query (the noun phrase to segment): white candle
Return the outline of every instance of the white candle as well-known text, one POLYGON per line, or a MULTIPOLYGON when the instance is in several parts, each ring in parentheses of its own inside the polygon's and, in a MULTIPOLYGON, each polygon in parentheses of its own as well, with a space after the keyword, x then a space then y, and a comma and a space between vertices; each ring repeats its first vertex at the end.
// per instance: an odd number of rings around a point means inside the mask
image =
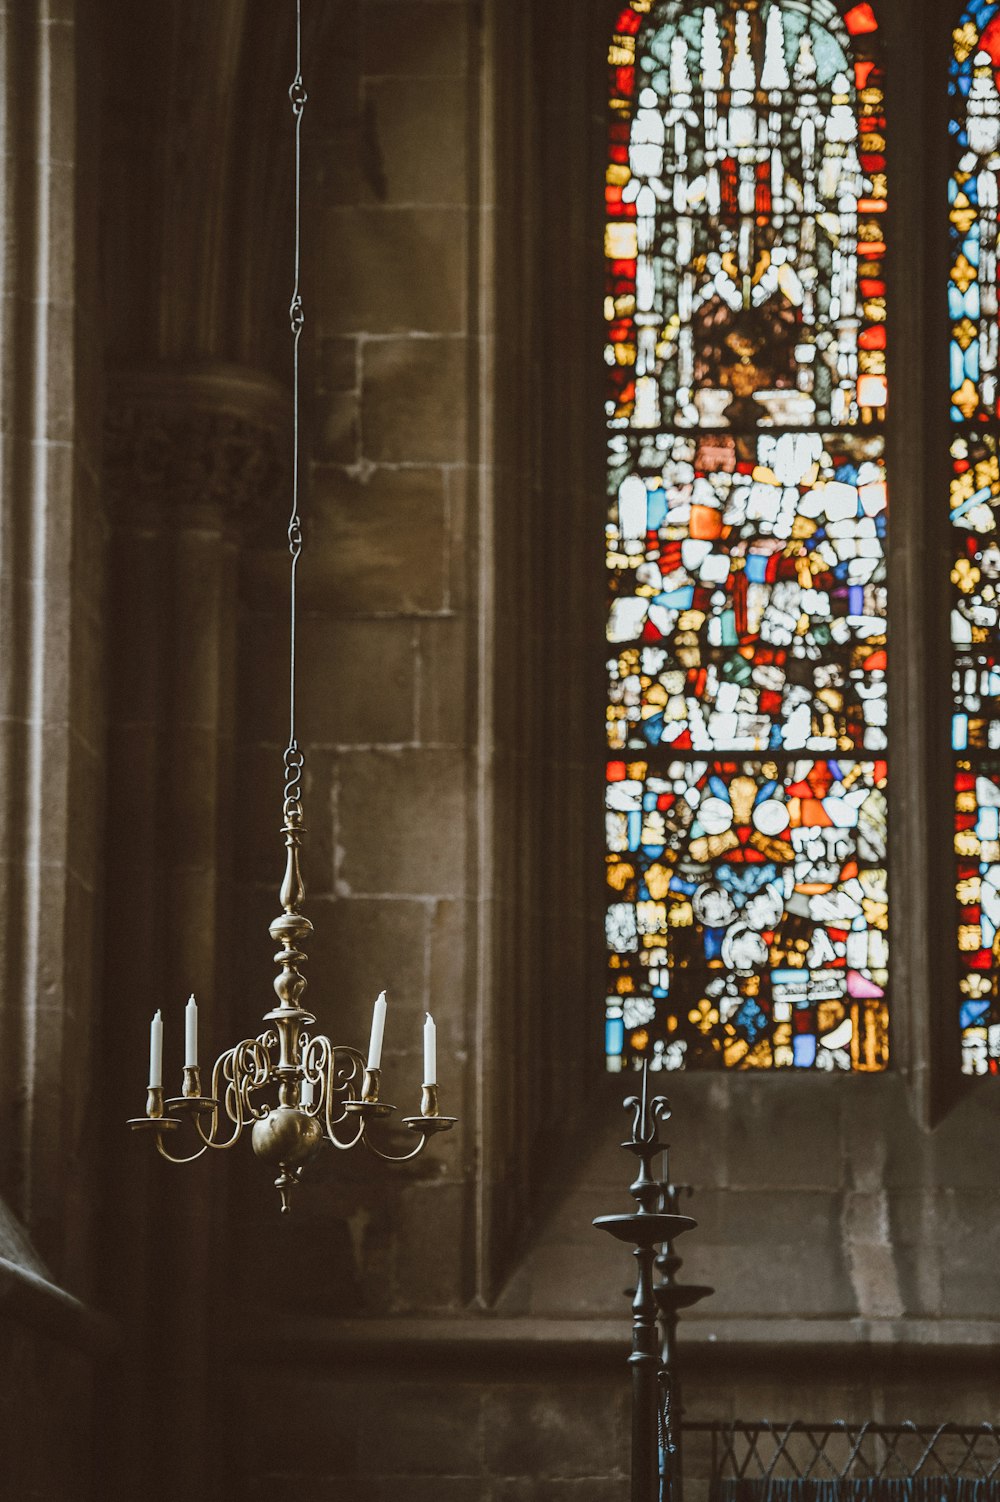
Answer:
POLYGON ((198 1063, 198 1010, 194 995, 192 993, 187 1004, 185 1014, 185 1068, 196 1068, 198 1063))
POLYGON ((380 1068, 387 1007, 385 991, 381 991, 374 1005, 367 1066, 370 1071, 380 1068))
POLYGON ((423 1083, 427 1085, 437 1084, 436 1026, 431 1015, 426 1013, 423 1033, 424 1055, 424 1076, 423 1083))
POLYGON ((163 1028, 161 1011, 158 1009, 151 1022, 150 1037, 149 1088, 162 1088, 162 1038, 163 1028))
POLYGON ((303 1109, 309 1109, 313 1106, 314 1092, 314 1087, 312 1079, 306 1078, 302 1083, 300 1093, 300 1104, 303 1109))

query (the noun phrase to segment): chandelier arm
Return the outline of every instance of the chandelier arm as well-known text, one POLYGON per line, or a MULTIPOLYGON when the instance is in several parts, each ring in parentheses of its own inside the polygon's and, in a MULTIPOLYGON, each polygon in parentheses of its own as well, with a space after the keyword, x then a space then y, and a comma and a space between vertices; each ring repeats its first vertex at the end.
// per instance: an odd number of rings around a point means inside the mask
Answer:
POLYGON ((365 1128, 365 1123, 362 1117, 353 1137, 346 1141, 340 1139, 333 1129, 327 1126, 325 1136, 334 1148, 344 1151, 351 1150, 364 1140, 365 1128))
POLYGON ((174 1164, 185 1164, 195 1161, 203 1155, 211 1144, 203 1140, 203 1144, 192 1154, 180 1156, 173 1155, 164 1147, 161 1132, 156 1132, 156 1148, 161 1157, 174 1164))
POLYGON ((362 1139, 366 1147, 375 1155, 386 1162, 401 1163, 409 1161, 417 1157, 425 1148, 429 1139, 427 1135, 420 1136, 415 1147, 407 1153, 399 1155, 395 1155, 384 1152, 371 1141, 365 1134, 362 1139))
POLYGON ((241 1120, 232 1134, 224 1140, 217 1140, 216 1131, 219 1119, 218 1106, 211 1113, 211 1125, 207 1133, 203 1128, 200 1116, 194 1116, 195 1128, 205 1147, 220 1151, 224 1151, 230 1149, 241 1139, 246 1122, 241 1120))
MULTIPOLYGON (((328 1049, 326 1082, 324 1092, 326 1134, 335 1146, 341 1147, 345 1145, 338 1139, 334 1128, 347 1118, 348 1113, 345 1108, 336 1118, 331 1114, 334 1095, 344 1095, 346 1101, 359 1098, 353 1083, 364 1069, 364 1059, 360 1052, 347 1045, 334 1045, 327 1042, 328 1049), (338 1064, 338 1056, 346 1057, 347 1065, 338 1064)), ((362 1119, 360 1129, 349 1145, 354 1145, 363 1134, 364 1123, 362 1119)))
POLYGON ((311 1106, 304 1106, 300 1100, 298 1109, 308 1115, 318 1118, 325 1109, 326 1099, 325 1084, 330 1046, 328 1039, 321 1034, 309 1039, 308 1034, 303 1034, 300 1040, 300 1065, 303 1084, 308 1081, 311 1085, 320 1087, 311 1106))

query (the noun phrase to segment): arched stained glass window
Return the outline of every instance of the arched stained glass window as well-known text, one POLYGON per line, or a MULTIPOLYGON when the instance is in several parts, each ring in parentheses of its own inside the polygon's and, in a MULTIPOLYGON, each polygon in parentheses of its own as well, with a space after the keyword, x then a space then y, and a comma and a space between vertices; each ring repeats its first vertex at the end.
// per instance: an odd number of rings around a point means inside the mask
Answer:
POLYGON ((951 258, 948 292, 951 341, 952 482, 950 499, 954 546, 952 625, 954 656, 953 744, 956 755, 955 809, 962 1066, 966 1073, 1000 1072, 1000 1006, 997 995, 1000 913, 1000 538, 1000 387, 998 383, 998 251, 1000 244, 1000 3, 973 0, 954 32, 950 82, 952 159, 949 199, 951 258))
POLYGON ((648 1056, 653 1066, 881 1070, 887 1062, 885 475, 882 423, 886 406, 885 155, 882 70, 876 17, 868 3, 842 7, 829 0, 635 0, 621 9, 610 45, 609 154, 606 183, 609 656, 606 1059, 613 1071, 648 1056))

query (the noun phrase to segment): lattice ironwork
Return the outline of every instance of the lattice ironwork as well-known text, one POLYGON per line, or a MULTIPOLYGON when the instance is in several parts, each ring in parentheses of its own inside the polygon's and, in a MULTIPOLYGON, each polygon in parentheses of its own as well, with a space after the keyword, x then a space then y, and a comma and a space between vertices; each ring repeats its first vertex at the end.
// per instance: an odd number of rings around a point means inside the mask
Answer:
POLYGON ((909 1421, 895 1426, 873 1423, 850 1424, 844 1421, 687 1423, 684 1431, 710 1433, 712 1444, 712 1482, 789 1480, 852 1481, 947 1478, 988 1482, 1000 1488, 1000 1426, 987 1423, 967 1426, 951 1423, 920 1425, 909 1421))

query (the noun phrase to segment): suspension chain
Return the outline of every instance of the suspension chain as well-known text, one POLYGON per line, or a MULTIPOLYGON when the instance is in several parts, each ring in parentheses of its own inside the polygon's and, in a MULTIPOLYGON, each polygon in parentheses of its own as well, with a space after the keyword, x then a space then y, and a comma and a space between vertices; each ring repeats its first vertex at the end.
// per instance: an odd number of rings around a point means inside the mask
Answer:
POLYGON ((300 287, 301 209, 301 137, 302 119, 308 96, 303 82, 301 68, 301 0, 296 0, 296 73, 288 92, 294 121, 294 277, 289 313, 293 352, 293 429, 291 510, 287 530, 290 557, 289 743, 284 755, 284 808, 286 820, 290 810, 297 809, 301 816, 301 777, 304 760, 296 735, 297 570, 303 544, 302 525, 299 511, 300 443, 299 346, 305 319, 300 287))

